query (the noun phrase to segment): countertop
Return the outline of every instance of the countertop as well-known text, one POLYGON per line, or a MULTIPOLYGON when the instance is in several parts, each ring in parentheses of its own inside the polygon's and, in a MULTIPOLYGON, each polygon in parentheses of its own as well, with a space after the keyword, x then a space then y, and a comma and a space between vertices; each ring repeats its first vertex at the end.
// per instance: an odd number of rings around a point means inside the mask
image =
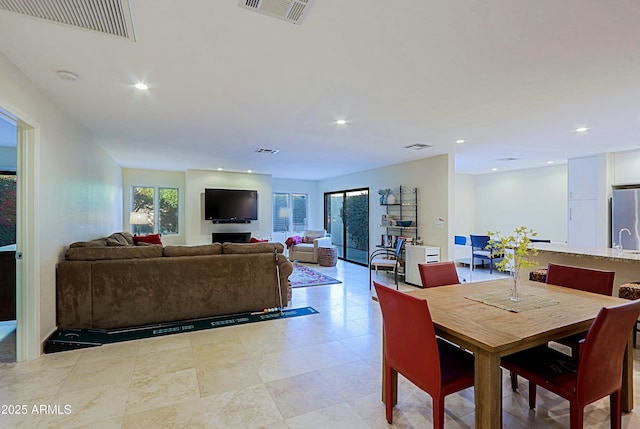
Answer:
POLYGON ((598 259, 626 262, 640 262, 640 251, 636 250, 624 250, 620 251, 616 249, 606 248, 599 249, 571 247, 566 244, 560 243, 533 243, 533 247, 542 252, 560 253, 580 257, 591 257, 598 259))

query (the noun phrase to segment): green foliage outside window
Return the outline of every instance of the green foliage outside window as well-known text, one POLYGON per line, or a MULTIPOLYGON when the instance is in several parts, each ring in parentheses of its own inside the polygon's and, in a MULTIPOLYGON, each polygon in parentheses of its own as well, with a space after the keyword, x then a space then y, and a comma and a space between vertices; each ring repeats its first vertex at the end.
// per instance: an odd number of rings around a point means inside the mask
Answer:
POLYGON ((363 194, 350 195, 346 198, 344 211, 342 215, 344 224, 346 225, 347 237, 351 244, 349 247, 359 250, 368 250, 369 232, 369 209, 368 211, 369 203, 368 193, 361 193, 363 194))
POLYGON ((0 175, 0 246, 10 245, 16 243, 16 175, 0 175))

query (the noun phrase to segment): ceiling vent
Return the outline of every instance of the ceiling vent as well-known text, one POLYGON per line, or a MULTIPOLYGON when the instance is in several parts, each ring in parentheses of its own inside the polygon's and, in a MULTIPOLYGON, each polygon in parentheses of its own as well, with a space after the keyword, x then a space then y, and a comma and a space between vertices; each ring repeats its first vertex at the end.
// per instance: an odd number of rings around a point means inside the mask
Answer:
POLYGON ((0 0, 0 9, 79 28, 125 38, 135 41, 135 37, 129 4, 129 0, 0 0))
POLYGON ((503 158, 495 159, 500 162, 509 162, 517 160, 517 158, 511 157, 504 157, 506 158, 503 158))
POLYGON ((287 21, 296 24, 300 24, 306 15, 314 0, 239 0, 238 6, 245 9, 252 10, 256 12, 287 21))
POLYGON ((420 143, 416 143, 404 147, 404 148, 416 150, 421 150, 423 149, 432 147, 432 145, 424 144, 420 143))
POLYGON ((276 149, 274 149, 259 148, 255 150, 256 153, 269 154, 276 154, 280 151, 276 149))

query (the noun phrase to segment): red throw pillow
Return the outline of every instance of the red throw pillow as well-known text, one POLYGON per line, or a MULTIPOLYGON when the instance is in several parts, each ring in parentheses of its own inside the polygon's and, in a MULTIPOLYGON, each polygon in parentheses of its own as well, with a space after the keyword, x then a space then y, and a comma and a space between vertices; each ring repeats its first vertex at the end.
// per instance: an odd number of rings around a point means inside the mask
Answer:
POLYGON ((254 237, 251 237, 250 242, 251 243, 255 243, 268 242, 268 240, 264 239, 265 240, 258 239, 254 237))
POLYGON ((162 245, 161 239, 160 238, 160 234, 148 234, 150 235, 140 236, 133 236, 133 238, 134 244, 143 243, 147 243, 151 244, 162 245))

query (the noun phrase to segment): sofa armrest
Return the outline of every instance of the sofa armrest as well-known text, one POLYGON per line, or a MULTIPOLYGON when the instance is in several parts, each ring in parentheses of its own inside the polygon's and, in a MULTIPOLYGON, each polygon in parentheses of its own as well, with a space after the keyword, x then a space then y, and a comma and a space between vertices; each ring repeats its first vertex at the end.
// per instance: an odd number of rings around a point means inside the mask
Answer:
POLYGON ((325 236, 327 237, 323 237, 314 239, 314 246, 317 250, 318 247, 328 247, 332 246, 332 241, 330 236, 325 236))
POLYGON ((321 247, 331 247, 332 245, 332 240, 330 236, 326 236, 326 237, 317 238, 313 240, 314 246, 314 261, 317 262, 318 260, 318 248, 321 247))

